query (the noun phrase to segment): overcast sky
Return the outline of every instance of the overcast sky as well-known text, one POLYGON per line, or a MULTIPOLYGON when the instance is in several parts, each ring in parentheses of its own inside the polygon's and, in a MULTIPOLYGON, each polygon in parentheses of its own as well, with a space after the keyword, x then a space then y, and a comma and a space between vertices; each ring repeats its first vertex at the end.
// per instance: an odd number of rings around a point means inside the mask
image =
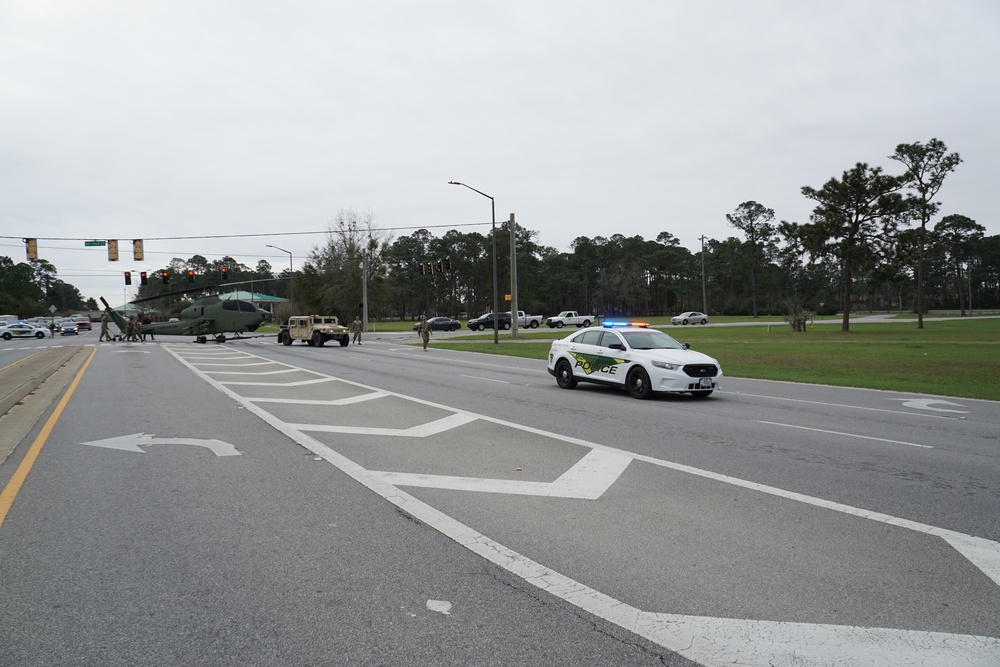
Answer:
MULTIPOLYGON (((87 297, 123 295, 122 270, 156 270, 174 258, 230 256, 251 267, 266 258, 278 271, 288 265, 288 255, 265 246, 270 243, 291 251, 296 269, 323 234, 283 236, 279 233, 324 231, 340 210, 371 211, 377 224, 398 237, 423 227, 440 237, 448 228, 490 221, 490 200, 446 182, 459 180, 494 197, 499 221, 514 214, 542 245, 568 251, 574 238, 619 234, 653 239, 667 231, 695 252, 701 235, 716 239, 740 235, 724 218, 747 199, 775 209, 777 219, 806 223, 813 205, 800 194, 801 186, 819 187, 860 161, 901 172, 887 157, 900 144, 939 138, 964 158, 939 195, 943 214, 963 213, 986 227, 989 235, 1000 233, 1000 3, 995 0, 608 0, 404 1, 0 0, 0 237, 0 254, 24 262, 23 237, 39 237, 40 254, 87 297), (120 263, 108 263, 105 249, 84 248, 83 239, 176 237, 227 234, 276 234, 271 237, 146 241, 146 261, 134 262, 126 242, 120 263)), ((459 229, 488 233, 489 225, 459 229)))

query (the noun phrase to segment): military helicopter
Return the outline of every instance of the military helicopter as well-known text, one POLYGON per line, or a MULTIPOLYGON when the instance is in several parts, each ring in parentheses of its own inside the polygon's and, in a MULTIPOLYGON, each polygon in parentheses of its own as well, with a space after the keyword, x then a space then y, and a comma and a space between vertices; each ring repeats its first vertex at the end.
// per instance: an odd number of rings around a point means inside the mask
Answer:
MULTIPOLYGON (((212 335, 219 344, 227 340, 226 333, 235 333, 237 338, 243 333, 256 331, 261 324, 272 317, 271 313, 247 301, 237 299, 223 300, 216 294, 197 299, 189 306, 181 311, 179 321, 141 324, 140 333, 156 335, 177 335, 196 336, 195 343, 207 343, 207 336, 212 335)), ((102 296, 101 301, 110 317, 123 332, 127 325, 126 319, 119 313, 111 308, 102 296)), ((129 302, 135 304, 169 296, 206 290, 204 287, 190 290, 162 294, 129 302)))

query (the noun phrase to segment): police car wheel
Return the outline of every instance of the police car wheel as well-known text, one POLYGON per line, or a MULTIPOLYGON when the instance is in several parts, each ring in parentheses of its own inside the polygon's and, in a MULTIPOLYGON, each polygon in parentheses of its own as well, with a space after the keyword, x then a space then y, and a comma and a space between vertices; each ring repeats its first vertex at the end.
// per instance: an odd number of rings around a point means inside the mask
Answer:
POLYGON ((577 381, 573 376, 572 369, 568 361, 564 360, 561 360, 556 364, 555 371, 558 387, 565 389, 573 389, 577 385, 577 381))
POLYGON ((652 394, 652 389, 649 377, 646 371, 641 368, 635 368, 627 375, 626 382, 629 394, 634 398, 641 399, 648 399, 652 394))

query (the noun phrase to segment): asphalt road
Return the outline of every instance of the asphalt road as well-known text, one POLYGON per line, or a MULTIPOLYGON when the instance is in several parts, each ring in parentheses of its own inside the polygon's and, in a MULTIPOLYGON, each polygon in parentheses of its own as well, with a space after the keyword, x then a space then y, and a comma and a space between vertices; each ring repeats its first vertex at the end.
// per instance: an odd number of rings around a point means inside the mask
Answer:
MULTIPOLYGON (((411 335, 369 335, 362 346, 284 347, 264 339, 216 344, 105 344, 98 349, 48 437, 0 529, 0 664, 242 664, 503 665, 513 664, 894 665, 1000 665, 1000 475, 997 446, 1000 403, 728 378, 724 389, 705 401, 673 396, 637 402, 618 390, 586 386, 561 391, 539 362, 408 346, 411 335)), ((34 434, 0 468, 0 484, 11 480, 34 434)))

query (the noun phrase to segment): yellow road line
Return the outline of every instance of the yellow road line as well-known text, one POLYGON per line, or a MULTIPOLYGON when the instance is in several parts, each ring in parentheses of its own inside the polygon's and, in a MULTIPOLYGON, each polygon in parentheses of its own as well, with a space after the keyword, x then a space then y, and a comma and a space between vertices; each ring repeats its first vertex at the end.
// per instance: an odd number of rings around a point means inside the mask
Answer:
POLYGON ((15 498, 31 469, 39 453, 65 408, 97 351, 95 346, 87 359, 31 446, 7 485, 0 494, 0 525, 1 527, 15 498))

